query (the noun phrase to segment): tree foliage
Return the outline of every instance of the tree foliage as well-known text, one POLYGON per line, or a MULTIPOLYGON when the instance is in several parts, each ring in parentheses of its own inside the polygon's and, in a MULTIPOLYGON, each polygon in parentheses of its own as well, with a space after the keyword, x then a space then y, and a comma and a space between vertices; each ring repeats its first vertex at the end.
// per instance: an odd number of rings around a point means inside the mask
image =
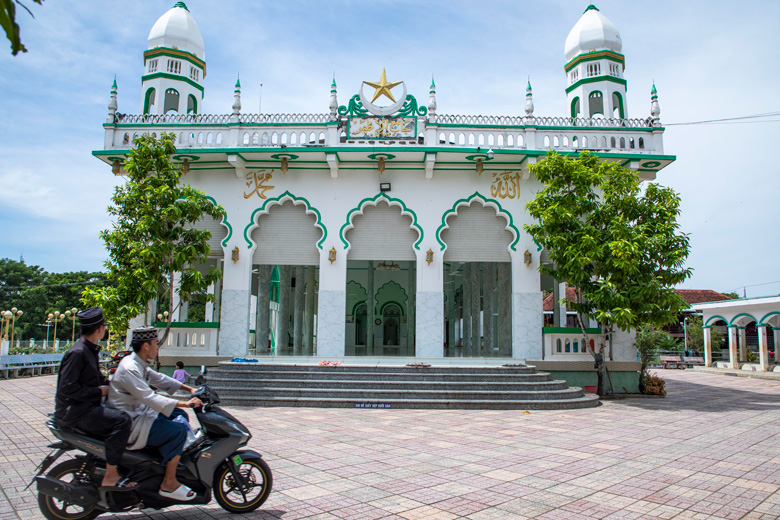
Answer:
MULTIPOLYGON (((85 301, 102 306, 111 330, 123 335, 127 329, 129 320, 148 311, 149 302, 159 297, 162 291, 168 291, 168 302, 175 301, 171 296, 173 273, 181 273, 181 282, 178 291, 180 302, 188 302, 194 295, 204 293, 209 285, 220 279, 222 273, 214 267, 202 274, 198 269, 198 264, 205 264, 208 259, 210 232, 192 227, 205 215, 216 219, 224 216, 224 208, 213 204, 200 192, 186 184, 181 184, 182 170, 174 165, 171 158, 175 151, 175 134, 164 134, 158 139, 149 135, 136 138, 125 167, 128 177, 126 184, 116 187, 108 212, 114 219, 113 228, 100 232, 110 256, 105 264, 112 286, 100 288, 88 288, 84 294, 85 301)), ((170 328, 170 321, 175 310, 169 306, 170 317, 162 341, 170 328)))
MULTIPOLYGON (((30 11, 20 0, 0 0, 0 25, 6 33, 7 38, 11 44, 12 55, 16 55, 20 52, 28 52, 21 41, 20 34, 20 28, 16 21, 16 13, 17 5, 23 8, 32 16, 30 11)), ((41 6, 43 0, 31 0, 41 6)))
MULTIPOLYGON (((702 318, 698 316, 688 318, 686 327, 688 338, 688 348, 692 350, 704 351, 704 331, 702 318)), ((718 352, 723 348, 725 341, 724 335, 717 329, 711 326, 710 330, 712 350, 714 352, 718 352)))
MULTIPOLYGON (((604 352, 615 329, 626 331, 644 324, 660 327, 675 320, 678 313, 689 306, 674 290, 674 286, 690 277, 692 270, 684 267, 689 251, 689 237, 679 231, 680 198, 673 190, 654 183, 641 184, 635 173, 613 162, 602 162, 587 152, 570 160, 551 151, 544 160, 531 166, 532 173, 545 185, 526 206, 531 216, 539 220, 538 224, 526 225, 525 230, 547 249, 552 264, 540 266, 541 271, 578 289, 579 301, 568 301, 567 305, 576 311, 583 325, 587 317, 601 323, 602 329, 597 350, 590 349, 599 366, 598 393, 604 394, 604 352)), ((587 332, 583 326, 583 335, 587 338, 587 332)))

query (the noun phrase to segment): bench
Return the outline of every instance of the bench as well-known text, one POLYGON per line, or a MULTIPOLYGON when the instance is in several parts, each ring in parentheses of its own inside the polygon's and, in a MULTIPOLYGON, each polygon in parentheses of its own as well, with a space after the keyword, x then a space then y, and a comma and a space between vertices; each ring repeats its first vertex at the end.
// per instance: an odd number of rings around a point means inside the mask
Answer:
POLYGON ((683 356, 683 364, 689 367, 698 366, 704 366, 705 362, 703 357, 695 356, 683 356))
POLYGON ((672 368, 684 368, 684 364, 683 364, 680 356, 661 355, 660 360, 663 364, 663 369, 672 368))
POLYGON ((21 354, 0 356, 0 377, 6 379, 26 374, 33 375, 41 375, 45 372, 56 374, 59 368, 62 358, 64 354, 35 354, 27 355, 21 354))

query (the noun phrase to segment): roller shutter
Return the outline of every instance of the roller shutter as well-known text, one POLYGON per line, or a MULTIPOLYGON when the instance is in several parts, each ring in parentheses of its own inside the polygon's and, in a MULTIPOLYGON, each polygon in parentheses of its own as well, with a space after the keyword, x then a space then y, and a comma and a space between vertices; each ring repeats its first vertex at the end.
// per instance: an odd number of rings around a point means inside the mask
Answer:
POLYGON ((192 226, 192 227, 199 230, 209 230, 211 233, 211 238, 208 242, 211 250, 209 254, 210 257, 223 257, 223 249, 221 243, 227 236, 228 231, 221 223, 221 219, 217 220, 209 216, 203 216, 205 217, 192 226))
POLYGON ((346 233, 346 239, 351 245, 348 258, 352 260, 394 260, 398 261, 415 260, 413 245, 419 238, 417 230, 411 227, 413 222, 412 217, 401 214, 400 208, 381 202, 375 206, 367 206, 362 215, 355 216, 352 221, 354 227, 346 233))
POLYGON ((259 225, 251 234, 252 241, 258 245, 253 256, 253 264, 274 265, 319 265, 319 249, 315 246, 322 237, 322 230, 315 225, 316 219, 314 215, 307 215, 303 206, 295 206, 292 202, 288 201, 280 206, 273 206, 267 215, 260 216, 259 225))
POLYGON ((507 223, 503 217, 498 216, 495 210, 489 207, 485 207, 478 203, 472 203, 469 207, 458 207, 457 214, 449 216, 447 220, 449 228, 441 232, 441 239, 447 246, 444 256, 444 261, 451 262, 510 262, 508 247, 514 239, 512 233, 506 229, 507 223))

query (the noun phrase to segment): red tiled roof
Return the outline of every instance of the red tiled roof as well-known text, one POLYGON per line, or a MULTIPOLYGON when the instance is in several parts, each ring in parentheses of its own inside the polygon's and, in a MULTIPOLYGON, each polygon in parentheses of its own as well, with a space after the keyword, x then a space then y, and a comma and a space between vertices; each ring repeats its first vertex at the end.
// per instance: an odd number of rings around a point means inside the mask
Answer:
POLYGON ((679 289, 675 289, 676 293, 685 299, 690 304, 718 301, 729 300, 732 298, 713 290, 701 290, 679 289))
MULTIPOLYGON (((732 299, 727 296, 714 290, 702 290, 676 289, 675 292, 686 300, 691 305, 698 303, 727 300, 732 299)), ((549 293, 543 300, 543 311, 553 311, 554 306, 553 293, 549 293)), ((571 300, 576 301, 575 289, 571 287, 567 287, 566 292, 566 297, 571 300)))

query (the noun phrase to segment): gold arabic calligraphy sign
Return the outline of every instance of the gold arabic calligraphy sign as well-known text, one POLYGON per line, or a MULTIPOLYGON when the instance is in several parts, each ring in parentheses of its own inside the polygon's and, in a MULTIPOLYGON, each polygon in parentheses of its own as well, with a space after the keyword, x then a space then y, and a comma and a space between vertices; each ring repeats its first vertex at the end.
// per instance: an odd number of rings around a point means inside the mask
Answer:
POLYGON ((390 118, 360 117, 352 117, 350 123, 350 138, 415 138, 415 118, 408 117, 390 118))
POLYGON ((251 172, 246 175, 246 183, 247 189, 254 188, 248 193, 244 192, 244 198, 248 199, 256 194, 261 199, 267 199, 266 192, 274 188, 274 186, 269 186, 265 184, 272 179, 273 170, 268 171, 266 170, 260 170, 255 172, 251 172))
POLYGON ((511 171, 504 171, 502 172, 493 173, 493 179, 491 187, 491 196, 503 199, 519 199, 520 195, 520 176, 519 172, 511 171))

